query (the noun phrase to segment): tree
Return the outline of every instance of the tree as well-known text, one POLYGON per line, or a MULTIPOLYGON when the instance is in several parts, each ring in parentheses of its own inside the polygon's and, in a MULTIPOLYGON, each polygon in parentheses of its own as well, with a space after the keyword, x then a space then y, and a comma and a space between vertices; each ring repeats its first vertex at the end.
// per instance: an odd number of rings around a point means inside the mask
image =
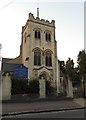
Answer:
POLYGON ((79 82, 80 80, 79 74, 78 70, 79 72, 78 67, 75 67, 74 69, 74 64, 73 59, 69 58, 68 59, 66 62, 66 65, 64 61, 59 61, 60 65, 60 69, 65 76, 69 76, 71 80, 75 82, 79 82))
POLYGON ((60 70, 65 74, 66 74, 66 70, 65 63, 64 61, 59 61, 60 65, 60 70))
POLYGON ((78 67, 75 67, 74 70, 74 76, 73 77, 75 78, 73 78, 75 82, 80 82, 80 76, 78 67))
POLYGON ((83 84, 83 94, 85 98, 86 95, 85 90, 86 76, 86 55, 85 50, 83 50, 79 52, 77 60, 79 70, 80 76, 82 80, 83 84))
POLYGON ((85 50, 83 50, 79 52, 77 61, 80 74, 82 77, 85 77, 86 73, 86 55, 85 50))

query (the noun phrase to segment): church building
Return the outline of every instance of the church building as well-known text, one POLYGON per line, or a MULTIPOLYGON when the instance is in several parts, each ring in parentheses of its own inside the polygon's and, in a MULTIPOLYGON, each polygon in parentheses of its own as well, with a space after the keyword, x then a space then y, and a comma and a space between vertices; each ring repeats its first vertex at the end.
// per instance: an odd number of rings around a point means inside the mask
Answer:
POLYGON ((38 78, 43 80, 43 79, 51 81, 53 87, 56 88, 57 92, 57 96, 60 93, 64 93, 66 90, 67 96, 72 96, 73 98, 72 87, 72 83, 69 78, 68 80, 65 80, 63 74, 61 77, 61 74, 58 61, 57 52, 57 42, 55 36, 55 22, 54 20, 50 21, 44 19, 40 19, 39 16, 39 9, 37 9, 37 17, 33 17, 35 16, 31 13, 30 12, 27 20, 24 26, 22 27, 21 38, 20 52, 19 56, 14 59, 6 58, 2 58, 2 73, 3 91, 3 98, 9 97, 10 98, 11 93, 10 88, 11 90, 11 82, 7 82, 9 75, 13 74, 14 72, 14 68, 18 66, 19 66, 20 69, 21 67, 25 68, 27 72, 27 76, 28 80, 31 78, 38 78), (64 85, 65 82, 65 87, 64 85), (7 89, 6 87, 7 85, 7 89), (7 91, 8 89, 8 93, 7 91))
MULTIPOLYGON (((36 19, 32 13, 29 13, 28 20, 27 20, 25 25, 22 27, 21 40, 20 50, 20 54, 17 58, 13 59, 10 59, 5 62, 8 64, 22 64, 28 68, 28 78, 33 78, 37 77, 41 79, 41 77, 42 77, 47 80, 51 81, 52 85, 56 88, 58 87, 59 79, 58 61, 57 54, 57 43, 55 37, 55 22, 53 19, 51 22, 47 20, 41 19, 39 18, 39 14, 38 14, 37 15, 36 19)), ((38 12, 40 11, 36 12, 38 13, 38 12)))

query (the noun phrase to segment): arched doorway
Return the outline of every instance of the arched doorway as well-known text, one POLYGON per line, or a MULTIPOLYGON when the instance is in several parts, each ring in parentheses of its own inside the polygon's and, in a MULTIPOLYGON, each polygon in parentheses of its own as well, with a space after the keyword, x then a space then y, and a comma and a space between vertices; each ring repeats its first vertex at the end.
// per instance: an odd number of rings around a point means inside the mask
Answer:
POLYGON ((46 72, 44 71, 40 73, 39 78, 41 79, 43 76, 43 79, 48 80, 49 78, 49 74, 46 72))

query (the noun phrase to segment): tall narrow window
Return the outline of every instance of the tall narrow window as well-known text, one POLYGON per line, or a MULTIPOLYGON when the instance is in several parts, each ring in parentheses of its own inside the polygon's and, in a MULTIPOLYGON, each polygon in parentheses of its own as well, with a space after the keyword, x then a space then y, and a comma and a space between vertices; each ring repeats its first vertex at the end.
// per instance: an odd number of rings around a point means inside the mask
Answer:
POLYGON ((51 41, 51 34, 50 33, 46 33, 45 36, 46 41, 51 41))
POLYGON ((45 65, 48 66, 52 66, 52 56, 50 52, 46 52, 45 61, 45 65))
POLYGON ((34 65, 36 65, 40 66, 41 64, 41 51, 39 50, 35 50, 34 53, 34 65))
POLYGON ((40 39, 41 38, 41 34, 39 30, 38 32, 36 29, 35 34, 35 38, 40 39))
POLYGON ((48 37, 47 32, 45 36, 46 42, 48 39, 48 37))
POLYGON ((49 36, 49 41, 51 41, 51 37, 50 32, 48 36, 49 36))
POLYGON ((37 31, 35 31, 35 38, 37 38, 37 31))

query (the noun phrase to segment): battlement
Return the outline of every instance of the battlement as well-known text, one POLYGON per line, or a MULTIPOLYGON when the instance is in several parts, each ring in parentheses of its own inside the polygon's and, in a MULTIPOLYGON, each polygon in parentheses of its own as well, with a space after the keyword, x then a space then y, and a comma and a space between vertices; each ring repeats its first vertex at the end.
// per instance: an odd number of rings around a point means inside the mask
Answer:
POLYGON ((52 20, 51 22, 47 20, 38 18, 37 16, 36 19, 32 13, 29 13, 29 21, 37 22, 38 23, 46 25, 53 27, 55 27, 55 20, 52 20))

